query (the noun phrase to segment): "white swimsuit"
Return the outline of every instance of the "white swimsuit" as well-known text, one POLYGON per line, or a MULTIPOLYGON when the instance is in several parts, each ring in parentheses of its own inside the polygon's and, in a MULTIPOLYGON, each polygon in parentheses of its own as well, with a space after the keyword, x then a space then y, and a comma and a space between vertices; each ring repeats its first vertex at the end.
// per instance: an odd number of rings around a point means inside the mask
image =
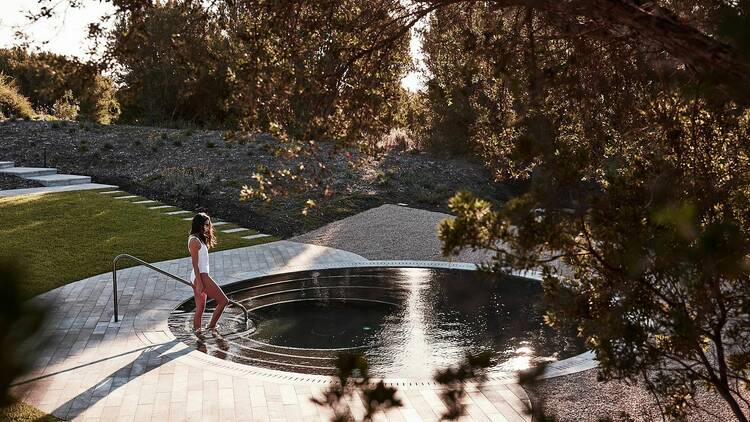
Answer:
MULTIPOLYGON (((209 258, 208 249, 206 245, 196 236, 190 235, 188 239, 188 247, 192 237, 198 240, 200 244, 200 248, 198 252, 198 269, 200 273, 209 273, 209 258)), ((191 272, 191 281, 194 281, 196 276, 193 269, 191 272)))

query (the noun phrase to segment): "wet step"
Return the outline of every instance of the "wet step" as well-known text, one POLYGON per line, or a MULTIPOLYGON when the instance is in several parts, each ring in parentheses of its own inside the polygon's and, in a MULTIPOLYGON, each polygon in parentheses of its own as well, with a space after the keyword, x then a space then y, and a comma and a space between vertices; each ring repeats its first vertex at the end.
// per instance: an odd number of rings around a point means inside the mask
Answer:
POLYGON ((50 175, 34 176, 30 177, 26 176, 21 176, 24 178, 35 181, 45 186, 64 186, 91 183, 91 177, 89 176, 62 174, 48 174, 50 175))
POLYGON ((10 168, 14 167, 14 162, 10 161, 0 161, 0 169, 3 169, 10 168))
POLYGON ((6 168, 0 169, 0 173, 5 174, 13 175, 24 178, 28 178, 40 176, 53 175, 57 173, 57 169, 53 168, 20 167, 10 167, 6 168))

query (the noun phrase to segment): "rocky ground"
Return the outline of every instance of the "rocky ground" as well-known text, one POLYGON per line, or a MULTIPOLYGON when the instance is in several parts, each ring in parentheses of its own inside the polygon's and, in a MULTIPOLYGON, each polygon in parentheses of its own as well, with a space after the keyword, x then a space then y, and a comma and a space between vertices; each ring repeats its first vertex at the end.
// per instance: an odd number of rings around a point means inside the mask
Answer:
POLYGON ((352 149, 341 149, 332 143, 318 142, 314 155, 292 159, 278 154, 279 148, 285 146, 271 136, 259 134, 246 138, 230 138, 220 131, 184 130, 115 125, 109 126, 67 122, 6 121, 0 123, 0 159, 16 161, 16 165, 41 166, 45 149, 49 166, 54 166, 62 173, 90 175, 94 182, 119 185, 123 189, 187 209, 207 211, 217 217, 268 233, 285 237, 300 234, 337 220, 386 203, 404 203, 417 208, 446 212, 448 199, 454 192, 466 189, 501 203, 517 191, 491 181, 491 175, 481 164, 461 159, 439 159, 423 153, 389 153, 376 158, 366 158, 352 149), (260 200, 240 201, 240 191, 243 185, 253 185, 252 173, 262 166, 272 169, 297 168, 300 163, 308 169, 323 165, 329 170, 316 186, 267 203, 260 200), (301 212, 308 198, 319 204, 304 217, 301 212), (325 186, 329 186, 329 197, 323 195, 325 186))

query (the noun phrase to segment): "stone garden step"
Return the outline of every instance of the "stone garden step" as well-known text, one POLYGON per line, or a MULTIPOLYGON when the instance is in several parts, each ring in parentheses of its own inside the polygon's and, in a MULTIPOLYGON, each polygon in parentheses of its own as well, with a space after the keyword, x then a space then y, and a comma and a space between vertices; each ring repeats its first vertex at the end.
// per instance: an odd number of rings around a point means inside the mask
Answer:
POLYGON ((250 230, 246 228, 235 228, 233 229, 223 230, 220 232, 225 233, 234 233, 250 230))
POLYGON ((48 175, 25 177, 26 179, 36 181, 40 183, 44 186, 62 186, 91 183, 91 177, 89 176, 62 174, 52 174, 48 175))
POLYGON ((0 169, 3 169, 10 168, 14 167, 14 162, 10 161, 0 161, 0 169))
POLYGON ((258 233, 260 234, 256 234, 242 237, 244 239, 251 240, 263 238, 272 236, 268 234, 258 233))
POLYGON ((57 173, 57 169, 53 168, 46 168, 24 167, 12 167, 0 169, 0 173, 18 176, 24 178, 29 178, 33 177, 49 175, 53 175, 57 173))

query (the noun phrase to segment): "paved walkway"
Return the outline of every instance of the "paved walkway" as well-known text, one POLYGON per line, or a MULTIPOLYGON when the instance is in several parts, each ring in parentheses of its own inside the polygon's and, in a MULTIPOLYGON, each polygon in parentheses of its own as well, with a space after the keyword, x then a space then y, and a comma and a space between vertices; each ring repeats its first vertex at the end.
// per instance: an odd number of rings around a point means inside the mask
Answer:
MULTIPOLYGON (((310 402, 310 398, 326 389, 326 377, 299 377, 289 373, 258 369, 227 362, 188 348, 175 340, 167 326, 167 318, 173 308, 193 294, 186 287, 143 267, 133 267, 118 272, 118 292, 122 317, 118 324, 113 321, 111 274, 103 274, 67 285, 37 297, 34 301, 48 307, 52 312, 46 332, 51 338, 43 347, 42 357, 33 371, 18 382, 12 391, 16 397, 58 417, 75 420, 142 421, 220 421, 309 421, 329 420, 330 414, 310 402)), ((337 249, 286 241, 281 241, 244 248, 211 253, 212 274, 223 284, 241 280, 249 275, 365 260, 361 256, 337 249)), ((530 419, 523 414, 523 402, 528 399, 521 388, 511 382, 492 384, 482 391, 471 391, 466 400, 469 413, 464 420, 525 421, 530 419)), ((376 415, 378 421, 436 420, 444 408, 436 387, 408 383, 398 387, 405 407, 376 415)), ((190 273, 189 258, 160 262, 159 267, 184 277, 190 273)), ((362 412, 362 402, 349 403, 356 416, 362 412)))

